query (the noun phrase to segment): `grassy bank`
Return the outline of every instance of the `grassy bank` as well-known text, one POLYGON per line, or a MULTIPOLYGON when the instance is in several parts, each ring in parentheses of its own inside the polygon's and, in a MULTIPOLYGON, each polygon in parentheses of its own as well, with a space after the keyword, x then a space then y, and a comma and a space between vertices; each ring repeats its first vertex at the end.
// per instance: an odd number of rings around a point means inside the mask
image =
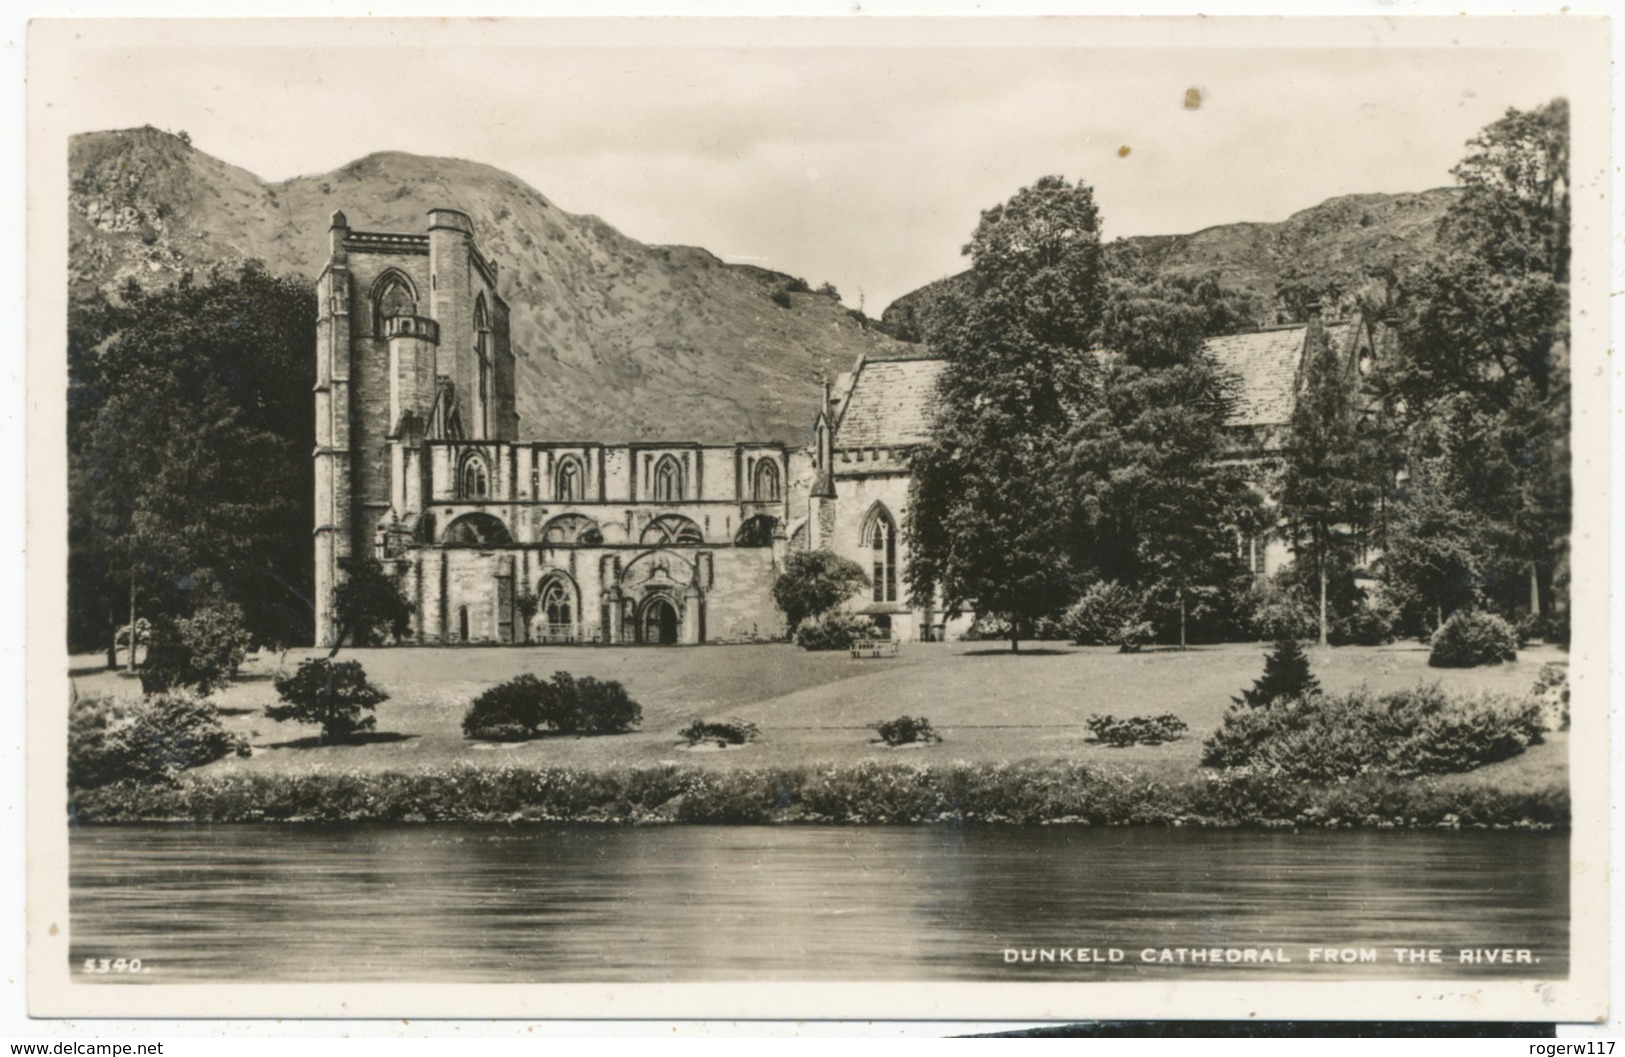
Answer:
POLYGON ((1570 801, 1564 786, 1501 784, 1477 772, 1433 780, 1399 780, 1372 776, 1331 786, 1289 781, 1268 775, 1198 772, 1161 780, 1139 772, 1064 762, 910 764, 894 761, 825 766, 708 768, 684 764, 610 769, 466 765, 409 771, 267 773, 242 771, 187 775, 170 784, 123 783, 74 794, 70 810, 77 823, 176 821, 204 823, 322 821, 556 821, 654 823, 937 823, 979 822, 1138 825, 1353 827, 1567 827, 1570 801))
MULTIPOLYGON (((903 715, 927 717, 945 740, 919 762, 962 760, 980 764, 1062 760, 1165 777, 1196 772, 1203 738, 1217 727, 1232 699, 1261 673, 1266 645, 1234 644, 1124 655, 1112 649, 1026 642, 1018 656, 999 643, 905 643, 896 658, 855 660, 843 653, 811 653, 783 644, 694 648, 491 647, 346 650, 339 656, 362 662, 371 681, 392 695, 377 709, 377 731, 353 744, 316 744, 317 727, 270 721, 263 710, 278 700, 271 680, 280 660, 275 654, 254 658, 237 680, 215 696, 226 730, 252 745, 252 757, 221 760, 203 773, 404 772, 471 767, 569 768, 598 771, 678 765, 714 770, 847 766, 897 759, 874 742, 869 724, 903 715), (551 737, 497 747, 467 740, 460 725, 469 703, 481 692, 524 671, 546 678, 557 670, 621 682, 644 709, 641 730, 612 737, 551 737), (1118 716, 1172 714, 1188 725, 1187 737, 1160 745, 1114 748, 1092 740, 1085 720, 1097 712, 1118 716), (677 732, 697 718, 720 721, 734 717, 758 725, 761 739, 742 752, 695 754, 684 749, 677 732)), ((1426 650, 1408 642, 1385 647, 1311 650, 1311 665, 1328 694, 1365 686, 1378 693, 1439 681, 1451 693, 1526 693, 1543 663, 1567 659, 1558 649, 1529 649, 1516 663, 1481 669, 1430 670, 1426 650)), ((98 668, 96 658, 84 658, 73 679, 80 694, 135 693, 134 681, 98 668)), ((1554 784, 1563 785, 1566 752, 1543 752, 1554 784)), ((290 672, 310 651, 295 651, 281 663, 290 672)))

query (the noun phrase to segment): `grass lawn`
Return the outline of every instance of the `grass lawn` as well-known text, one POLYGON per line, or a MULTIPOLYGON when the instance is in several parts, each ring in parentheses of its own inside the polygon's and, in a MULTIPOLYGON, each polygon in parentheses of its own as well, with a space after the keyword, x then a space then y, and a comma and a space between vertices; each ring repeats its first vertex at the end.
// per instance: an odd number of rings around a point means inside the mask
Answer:
MULTIPOLYGON (((371 679, 391 695, 377 710, 377 732, 364 745, 316 746, 314 727, 270 721, 262 710, 277 699, 271 682, 278 656, 253 657, 238 680, 216 696, 228 727, 249 737, 255 753, 214 763, 205 771, 412 770, 458 763, 610 767, 678 762, 714 768, 846 764, 864 760, 1005 762, 1069 759, 1167 775, 1188 773, 1198 765, 1202 739, 1217 726, 1231 698, 1261 673, 1266 646, 1237 644, 1121 655, 1111 649, 1029 643, 1019 655, 999 643, 904 644, 897 659, 854 660, 844 653, 808 653, 788 644, 688 648, 602 647, 417 648, 343 651, 339 658, 362 661, 371 679), (621 681, 645 711, 640 731, 622 736, 545 738, 513 746, 466 741, 459 726, 467 705, 481 690, 525 671, 545 677, 557 670, 621 681), (1123 716, 1175 713, 1191 727, 1185 739, 1160 746, 1113 749, 1088 741, 1084 720, 1095 712, 1123 716), (743 718, 759 725, 761 741, 734 751, 694 751, 684 747, 675 732, 695 718, 743 718), (870 742, 869 723, 906 714, 927 716, 945 741, 917 750, 891 750, 870 742)), ((1353 689, 1363 683, 1380 692, 1435 681, 1460 692, 1527 692, 1544 662, 1566 663, 1567 655, 1556 648, 1530 647, 1513 664, 1470 670, 1431 670, 1424 647, 1398 643, 1389 647, 1311 650, 1311 667, 1329 693, 1353 689)), ((1567 783, 1567 734, 1555 734, 1522 756, 1457 778, 1523 787, 1562 787, 1567 783)), ((133 682, 86 657, 77 659, 73 680, 80 693, 132 693, 133 682)), ((293 651, 284 660, 288 670, 319 651, 293 651)))

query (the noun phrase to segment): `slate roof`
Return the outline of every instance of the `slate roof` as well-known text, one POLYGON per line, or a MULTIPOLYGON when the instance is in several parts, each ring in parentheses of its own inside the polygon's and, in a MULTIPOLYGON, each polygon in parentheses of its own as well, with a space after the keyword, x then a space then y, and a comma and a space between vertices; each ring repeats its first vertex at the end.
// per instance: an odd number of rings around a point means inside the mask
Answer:
MULTIPOLYGON (((1296 383, 1306 336, 1307 326, 1300 325, 1208 339, 1204 346, 1222 372, 1233 381, 1235 403, 1227 425, 1241 427, 1285 424, 1290 420, 1295 400, 1296 383)), ((1343 341, 1348 330, 1347 323, 1331 323, 1325 329, 1333 341, 1343 341)))
MULTIPOLYGON (((942 358, 924 357, 867 360, 860 364, 838 412, 834 447, 847 449, 901 447, 928 440, 930 408, 936 382, 947 363, 942 358)), ((1204 346, 1233 384, 1234 407, 1226 425, 1243 429, 1285 426, 1291 417, 1307 328, 1306 324, 1209 339, 1204 346)), ((1347 321, 1326 324, 1327 336, 1344 346, 1355 334, 1347 321)))
POLYGON ((836 448, 881 448, 900 447, 924 442, 929 437, 930 413, 937 380, 946 366, 946 360, 935 358, 869 359, 861 365, 839 415, 835 438, 836 448))

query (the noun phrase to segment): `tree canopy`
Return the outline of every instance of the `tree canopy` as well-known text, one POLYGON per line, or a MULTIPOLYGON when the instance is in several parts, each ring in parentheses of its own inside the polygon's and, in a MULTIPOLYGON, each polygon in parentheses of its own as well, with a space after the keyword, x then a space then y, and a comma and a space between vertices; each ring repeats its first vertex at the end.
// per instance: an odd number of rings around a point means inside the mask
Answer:
POLYGON ((1102 273, 1098 210, 1089 186, 1049 175, 985 212, 964 251, 972 260, 969 290, 939 298, 927 323, 928 339, 949 361, 939 382, 931 439, 913 455, 908 531, 912 547, 907 581, 916 604, 929 605, 939 592, 946 607, 974 603, 979 611, 1007 618, 1015 650, 1023 627, 1071 601, 1070 514, 1064 474, 1067 429, 1089 399, 1093 364, 1087 352, 1100 321, 1102 273))
POLYGON ((148 294, 129 283, 117 301, 103 297, 69 308, 69 642, 80 648, 109 642, 135 608, 177 618, 189 612, 188 587, 196 570, 209 570, 230 599, 242 606, 249 630, 260 641, 308 641, 310 634, 312 479, 309 451, 314 419, 309 387, 315 316, 314 296, 303 284, 272 277, 255 263, 231 273, 212 273, 201 282, 189 275, 171 289, 148 294))

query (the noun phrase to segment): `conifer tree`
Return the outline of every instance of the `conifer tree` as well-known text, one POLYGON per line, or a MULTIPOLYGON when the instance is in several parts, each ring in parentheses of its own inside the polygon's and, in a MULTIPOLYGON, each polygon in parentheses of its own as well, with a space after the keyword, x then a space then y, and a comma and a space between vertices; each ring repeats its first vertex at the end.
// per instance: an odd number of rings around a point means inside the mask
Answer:
POLYGON ((1264 673, 1254 683, 1252 689, 1244 690, 1241 697, 1231 699, 1237 703, 1256 708, 1263 707, 1280 698, 1299 699, 1317 695, 1321 692, 1318 680, 1310 671, 1308 656, 1294 637, 1284 637, 1277 640, 1271 653, 1266 655, 1264 673))
POLYGON ((1328 587, 1329 568, 1335 550, 1353 546, 1367 526, 1376 491, 1371 467, 1366 463, 1360 443, 1355 395, 1337 346, 1320 326, 1312 326, 1306 342, 1303 382, 1290 421, 1290 439, 1282 481, 1281 502, 1299 559, 1314 563, 1319 583, 1319 643, 1326 646, 1329 638, 1328 587))

